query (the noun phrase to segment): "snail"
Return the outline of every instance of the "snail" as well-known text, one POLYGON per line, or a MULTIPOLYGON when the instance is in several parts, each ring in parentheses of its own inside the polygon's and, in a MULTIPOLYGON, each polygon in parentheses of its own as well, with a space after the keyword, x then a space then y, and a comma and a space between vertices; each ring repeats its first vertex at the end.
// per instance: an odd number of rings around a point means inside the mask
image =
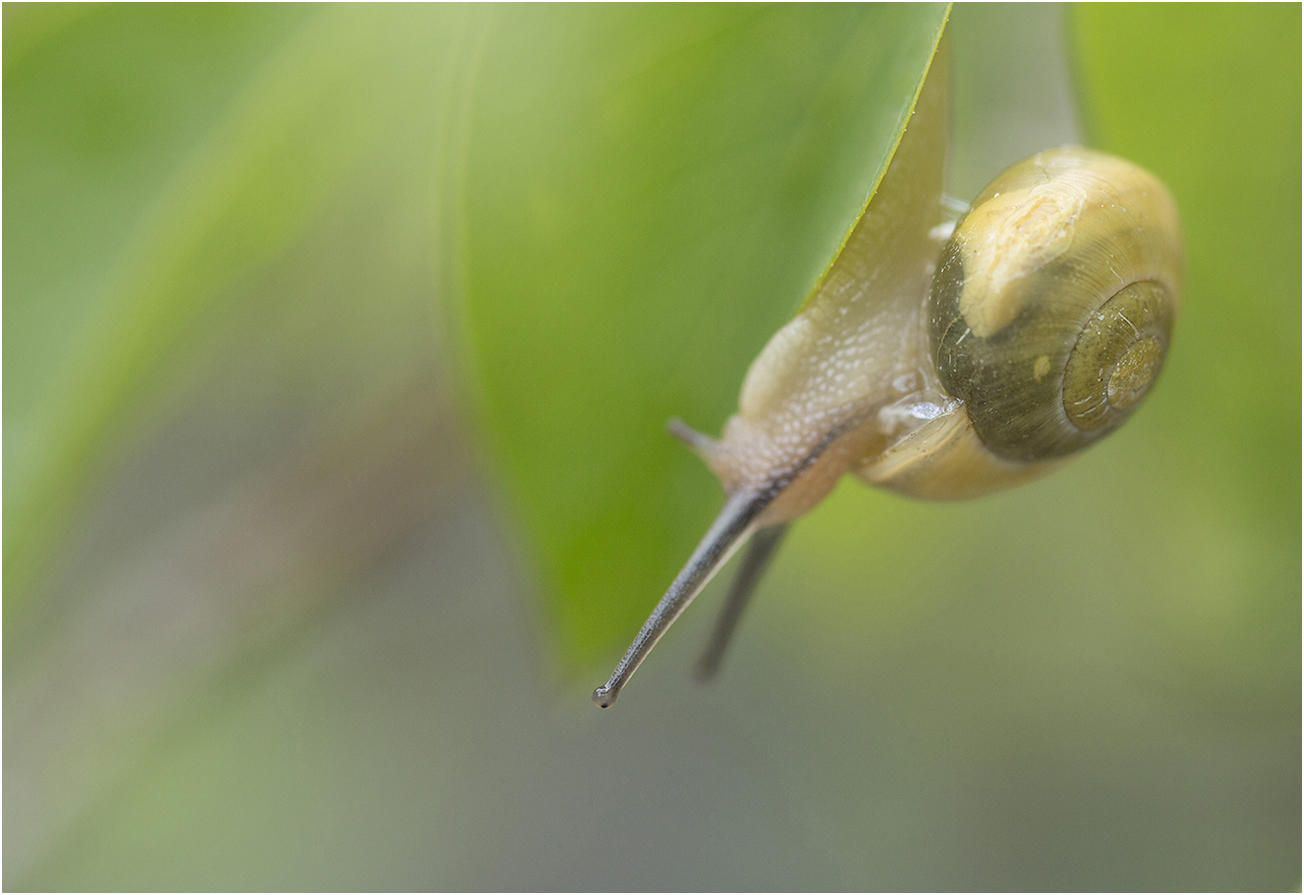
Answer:
POLYGON ((1123 159, 1072 145, 1051 149, 1014 164, 989 184, 952 228, 941 222, 947 117, 945 55, 938 53, 918 92, 914 112, 868 205, 841 250, 795 318, 773 336, 745 375, 738 409, 717 441, 672 419, 671 431, 699 454, 727 491, 725 505, 604 686, 593 691, 594 702, 606 709, 666 629, 738 547, 751 541, 697 672, 700 679, 714 675, 740 614, 791 521, 815 506, 845 473, 909 496, 944 500, 978 496, 1040 476, 1122 424, 1152 387, 1164 359, 1180 303, 1182 252, 1178 215, 1172 195, 1154 175, 1123 159))

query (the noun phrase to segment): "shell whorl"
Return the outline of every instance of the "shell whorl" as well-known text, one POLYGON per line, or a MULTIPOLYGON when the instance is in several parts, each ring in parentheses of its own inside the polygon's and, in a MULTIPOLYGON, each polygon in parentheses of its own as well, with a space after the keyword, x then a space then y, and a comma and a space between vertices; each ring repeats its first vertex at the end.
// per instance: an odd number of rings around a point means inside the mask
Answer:
POLYGON ((1039 154, 1010 167, 981 193, 944 248, 929 302, 930 345, 944 389, 962 400, 978 435, 995 455, 1014 461, 1051 459, 1074 452, 1114 429, 1131 413, 1153 383, 1164 358, 1180 302, 1181 270, 1180 231, 1174 202, 1165 187, 1148 172, 1122 159, 1076 147, 1064 147, 1039 154))

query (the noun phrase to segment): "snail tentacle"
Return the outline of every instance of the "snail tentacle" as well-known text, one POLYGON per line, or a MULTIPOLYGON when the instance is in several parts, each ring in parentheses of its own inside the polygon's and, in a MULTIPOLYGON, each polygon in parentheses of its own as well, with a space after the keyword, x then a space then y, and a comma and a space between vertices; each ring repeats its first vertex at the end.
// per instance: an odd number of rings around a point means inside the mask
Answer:
MULTIPOLYGON (((783 527, 775 523, 758 526, 767 510, 788 493, 794 484, 801 481, 840 438, 860 422, 860 417, 852 415, 824 434, 814 448, 793 467, 783 470, 758 487, 739 488, 731 492, 724 506, 684 567, 656 606, 606 684, 594 690, 591 698, 599 707, 606 708, 613 704, 622 689, 663 634, 735 551, 747 541, 758 527, 768 531, 783 527)), ((778 542, 776 537, 766 554, 772 553, 778 542)))
POLYGON ((708 682, 716 676, 724 655, 743 612, 754 593, 765 571, 787 532, 790 523, 781 523, 759 529, 752 537, 740 567, 731 584, 730 591, 708 644, 695 668, 694 675, 699 682, 708 682))
POLYGON ((591 697, 600 708, 607 708, 614 703, 622 689, 663 634, 715 574, 752 533, 756 518, 773 498, 772 493, 742 491, 732 494, 684 567, 656 606, 606 684, 596 689, 591 697))

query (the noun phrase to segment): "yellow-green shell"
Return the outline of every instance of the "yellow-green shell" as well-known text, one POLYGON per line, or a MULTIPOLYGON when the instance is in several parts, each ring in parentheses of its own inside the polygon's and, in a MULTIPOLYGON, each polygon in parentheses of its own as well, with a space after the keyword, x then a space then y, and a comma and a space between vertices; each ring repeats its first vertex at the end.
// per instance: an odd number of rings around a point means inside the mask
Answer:
POLYGON ((1174 200, 1160 181, 1131 162, 1078 147, 1063 147, 1038 154, 1011 167, 984 190, 945 246, 934 282, 929 307, 930 344, 944 390, 962 400, 979 438, 996 456, 1017 461, 1053 459, 1076 451, 1117 427, 1130 414, 1153 383, 1164 358, 1180 302, 1182 260, 1179 224, 1174 200))

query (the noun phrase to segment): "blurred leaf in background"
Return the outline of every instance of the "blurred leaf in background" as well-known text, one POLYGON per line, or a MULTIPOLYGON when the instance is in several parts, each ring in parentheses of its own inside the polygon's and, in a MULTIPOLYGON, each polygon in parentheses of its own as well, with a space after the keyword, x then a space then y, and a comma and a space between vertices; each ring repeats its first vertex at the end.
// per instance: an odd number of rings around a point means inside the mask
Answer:
MULTIPOLYGON (((17 230, 5 257, 13 331, 6 341, 6 570, 5 614, 10 615, 29 596, 32 578, 116 429, 155 392, 179 357, 250 299, 241 281, 283 255, 355 169, 361 154, 389 140, 388 152, 402 151, 395 124, 428 127, 441 94, 431 90, 441 54, 432 51, 437 27, 397 27, 379 13, 210 8, 87 12, 44 38, 44 51, 6 62, 8 156, 18 172, 6 193, 6 211, 33 223, 17 230), (422 115, 411 115, 416 91, 428 92, 422 115)), ((18 41, 31 20, 56 13, 16 6, 18 41)), ((353 301, 362 320, 374 320, 363 301, 353 301)))
POLYGON ((793 530, 716 687, 690 688, 684 677, 719 594, 705 592, 616 711, 600 714, 586 698, 684 558, 719 499, 716 483, 661 427, 672 413, 712 430, 732 411, 746 363, 803 299, 865 199, 931 48, 941 10, 927 7, 4 6, 5 600, 4 886, 21 889, 1277 889, 1298 885, 1300 860, 1300 8, 959 6, 953 12, 955 147, 951 192, 970 197, 1003 166, 1049 145, 1083 139, 1147 164, 1177 193, 1188 238, 1187 296, 1174 350, 1153 398, 1129 425, 1057 476, 967 505, 920 505, 848 483, 793 530))
POLYGON ((356 7, 182 6, 76 8, 15 5, 5 8, 5 217, 11 226, 5 248, 5 709, 11 735, 6 741, 6 881, 16 880, 153 739, 168 711, 179 710, 241 658, 271 650, 432 515, 469 475, 438 350, 437 206, 444 151, 478 12, 456 7, 363 10, 356 7))

